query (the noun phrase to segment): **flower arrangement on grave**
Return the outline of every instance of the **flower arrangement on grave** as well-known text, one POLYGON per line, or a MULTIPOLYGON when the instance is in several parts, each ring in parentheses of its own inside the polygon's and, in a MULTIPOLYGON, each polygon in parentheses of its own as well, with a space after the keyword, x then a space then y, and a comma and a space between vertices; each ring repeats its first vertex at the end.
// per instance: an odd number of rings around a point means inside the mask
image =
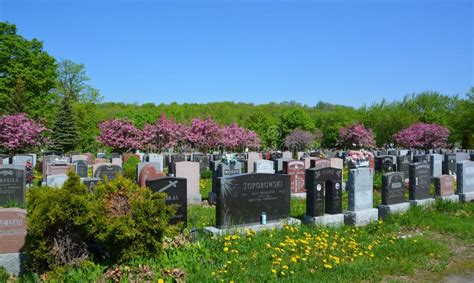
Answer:
POLYGON ((347 163, 349 168, 368 167, 369 165, 369 160, 374 158, 374 157, 373 153, 367 151, 362 149, 363 150, 350 150, 347 155, 346 160, 347 163))
POLYGON ((221 161, 223 163, 227 165, 231 164, 232 165, 236 164, 237 160, 236 156, 233 154, 226 154, 222 156, 221 161))

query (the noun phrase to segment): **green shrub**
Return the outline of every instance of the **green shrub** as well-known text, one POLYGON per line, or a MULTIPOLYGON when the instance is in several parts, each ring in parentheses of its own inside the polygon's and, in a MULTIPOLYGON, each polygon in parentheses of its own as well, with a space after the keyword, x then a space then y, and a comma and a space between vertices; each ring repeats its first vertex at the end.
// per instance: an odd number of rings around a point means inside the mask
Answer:
POLYGON ((206 169, 206 170, 202 172, 200 176, 201 176, 201 179, 211 179, 212 177, 212 173, 210 169, 206 169))
POLYGON ((130 156, 126 162, 125 161, 123 165, 124 175, 125 177, 130 179, 135 180, 137 176, 137 166, 139 162, 140 164, 140 159, 136 156, 130 156))
POLYGON ((168 220, 174 213, 174 207, 165 205, 165 193, 152 193, 149 189, 141 188, 131 180, 121 176, 114 180, 98 184, 92 193, 82 184, 79 177, 71 171, 68 179, 60 190, 47 187, 38 187, 30 189, 27 194, 27 211, 28 231, 25 244, 25 251, 29 257, 28 269, 40 273, 51 270, 64 270, 70 267, 79 266, 89 261, 100 262, 105 261, 112 264, 141 257, 156 258, 161 254, 163 237, 169 230, 168 220))
POLYGON ((165 205, 166 193, 153 193, 149 189, 140 187, 131 180, 119 176, 117 179, 97 185, 94 190, 95 208, 94 226, 92 229, 99 242, 103 243, 109 258, 112 262, 116 262, 143 257, 156 258, 160 253, 162 249, 162 242, 163 236, 169 231, 168 219, 173 216, 175 211, 174 207, 165 205))
POLYGON ((381 191, 382 187, 382 181, 383 173, 381 172, 375 172, 373 182, 373 186, 375 190, 377 190, 381 191))

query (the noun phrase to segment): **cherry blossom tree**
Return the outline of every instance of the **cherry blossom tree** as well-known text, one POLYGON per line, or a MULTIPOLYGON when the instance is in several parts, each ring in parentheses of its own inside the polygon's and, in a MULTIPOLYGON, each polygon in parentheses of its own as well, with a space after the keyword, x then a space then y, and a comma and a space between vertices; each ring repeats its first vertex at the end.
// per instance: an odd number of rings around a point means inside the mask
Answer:
POLYGON ((300 150, 305 150, 311 146, 314 142, 314 135, 308 131, 304 131, 299 129, 296 129, 291 132, 285 137, 285 146, 293 150, 293 149, 300 150))
POLYGON ((372 129, 366 128, 361 124, 358 123, 345 127, 339 129, 339 136, 337 140, 338 147, 353 149, 364 148, 374 148, 375 144, 374 135, 372 129))
POLYGON ((205 152, 219 144, 219 141, 221 132, 217 123, 209 115, 204 120, 197 118, 193 119, 187 135, 187 139, 193 147, 202 151, 205 152))
POLYGON ((0 118, 0 146, 12 153, 20 152, 30 150, 36 147, 43 145, 48 141, 44 135, 48 130, 41 122, 37 122, 27 117, 23 112, 19 114, 9 115, 5 115, 0 118))
POLYGON ((99 126, 100 134, 97 139, 101 143, 105 146, 111 147, 118 151, 123 152, 129 151, 133 149, 141 148, 142 144, 141 140, 143 135, 141 131, 134 126, 132 122, 124 120, 116 119, 101 122, 99 126))
POLYGON ((176 145, 179 134, 177 130, 179 126, 174 121, 167 118, 165 113, 162 113, 160 117, 155 124, 145 124, 142 133, 144 147, 149 149, 160 150, 160 151, 166 148, 172 147, 176 145))
POLYGON ((400 131, 393 136, 394 139, 398 145, 408 148, 424 149, 439 148, 447 146, 447 142, 450 132, 446 127, 436 124, 430 124, 419 122, 421 123, 416 123, 400 131))

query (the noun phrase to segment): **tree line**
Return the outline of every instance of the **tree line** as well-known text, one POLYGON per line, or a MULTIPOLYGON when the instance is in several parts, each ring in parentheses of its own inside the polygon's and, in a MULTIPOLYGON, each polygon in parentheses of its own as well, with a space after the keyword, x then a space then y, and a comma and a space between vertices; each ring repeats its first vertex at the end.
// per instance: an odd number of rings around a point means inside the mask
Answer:
POLYGON ((129 120, 141 129, 145 124, 153 124, 160 118, 162 113, 179 123, 188 124, 196 117, 205 119, 208 115, 221 126, 229 125, 235 123, 242 127, 255 131, 260 139, 262 147, 276 148, 281 149, 285 147, 285 137, 294 129, 309 131, 315 135, 315 146, 330 148, 335 147, 340 128, 356 123, 360 123, 373 130, 377 146, 393 143, 394 134, 416 122, 435 123, 447 127, 451 133, 449 140, 450 145, 466 148, 474 148, 474 87, 465 95, 448 95, 433 91, 405 95, 401 100, 390 102, 385 100, 357 108, 347 106, 318 102, 313 106, 304 105, 293 101, 288 102, 260 104, 228 102, 169 104, 135 104, 116 102, 103 102, 99 90, 90 85, 84 65, 67 60, 58 60, 46 52, 41 41, 36 39, 28 40, 17 33, 16 25, 0 21, 0 116, 4 114, 26 113, 30 118, 43 121, 45 125, 52 130, 50 134, 61 151, 97 151, 101 146, 96 139, 99 134, 99 124, 103 121, 116 118, 129 120))

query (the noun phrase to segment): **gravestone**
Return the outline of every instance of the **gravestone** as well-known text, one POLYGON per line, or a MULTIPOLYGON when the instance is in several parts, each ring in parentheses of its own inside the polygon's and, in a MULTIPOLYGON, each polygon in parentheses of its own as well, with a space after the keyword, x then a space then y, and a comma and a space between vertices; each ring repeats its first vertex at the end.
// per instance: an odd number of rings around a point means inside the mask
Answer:
POLYGON ((33 156, 31 155, 16 155, 12 157, 12 165, 26 165, 28 161, 32 164, 34 163, 33 156))
POLYGON ((47 170, 47 165, 54 162, 54 160, 62 158, 60 156, 54 155, 50 155, 48 156, 43 156, 42 159, 41 166, 44 178, 47 170))
POLYGON ((289 175, 290 175, 290 190, 292 194, 295 193, 304 193, 305 191, 305 173, 304 162, 297 160, 292 160, 288 161, 284 161, 283 164, 283 173, 289 175))
POLYGON ((118 175, 122 174, 123 176, 123 170, 121 166, 110 164, 103 164, 99 165, 95 165, 93 176, 95 178, 100 178, 104 180, 107 178, 107 180, 111 180, 115 179, 118 175))
POLYGON ((96 158, 101 159, 106 159, 106 153, 102 152, 101 153, 97 153, 96 156, 96 158))
POLYGON ((203 154, 194 154, 193 156, 193 160, 194 162, 199 163, 199 170, 200 174, 201 174, 207 170, 209 169, 209 163, 210 161, 208 156, 203 154))
POLYGON ((269 160, 255 160, 253 164, 253 172, 256 173, 262 173, 273 174, 275 173, 274 166, 274 162, 269 160))
POLYGON ((439 154, 433 154, 428 157, 430 157, 431 171, 431 177, 435 178, 438 177, 442 175, 442 166, 443 156, 439 154))
POLYGON ((95 164, 104 164, 106 163, 106 159, 104 158, 96 158, 95 160, 95 164))
POLYGON ((182 154, 177 155, 177 154, 175 155, 171 155, 170 158, 170 162, 168 165, 168 174, 170 175, 174 175, 175 173, 175 163, 180 162, 186 161, 186 156, 182 154))
POLYGON ((429 163, 421 162, 410 164, 409 175, 409 199, 411 204, 418 205, 429 205, 434 202, 434 198, 432 198, 430 193, 431 175, 431 168, 429 163))
POLYGON ((150 153, 149 155, 148 153, 147 162, 158 164, 158 168, 156 168, 160 171, 163 171, 164 165, 164 156, 160 154, 150 153))
POLYGON ((456 193, 460 196, 460 200, 465 202, 469 202, 474 200, 474 161, 469 161, 465 160, 457 163, 457 191, 456 193))
POLYGON ((46 182, 49 187, 61 188, 68 177, 66 174, 54 174, 56 175, 51 175, 47 176, 46 182))
POLYGON ((76 161, 83 160, 81 161, 86 161, 88 166, 90 164, 92 163, 89 163, 89 156, 87 155, 72 155, 71 158, 71 162, 74 163, 76 161))
POLYGON ((375 166, 377 171, 384 172, 391 172, 396 170, 396 158, 395 156, 387 155, 380 155, 382 156, 377 156, 375 159, 375 166))
POLYGON ((103 180, 100 178, 81 178, 82 183, 89 189, 89 192, 93 192, 94 189, 97 184, 103 180))
POLYGON ((2 165, 0 168, 0 206, 4 206, 11 202, 15 202, 21 204, 25 204, 26 171, 25 166, 13 165, 2 165))
POLYGON ((220 177, 236 175, 242 174, 241 173, 242 164, 238 162, 230 162, 228 163, 219 163, 217 168, 216 173, 213 177, 213 192, 217 193, 219 192, 218 183, 218 178, 220 177))
POLYGON ((111 158, 111 164, 120 166, 121 168, 123 163, 122 158, 111 158))
POLYGON ((261 159, 261 154, 256 152, 250 152, 248 153, 247 164, 247 173, 254 173, 254 162, 261 159))
POLYGON ((405 193, 404 184, 405 178, 404 173, 400 172, 392 172, 390 173, 385 173, 382 178, 382 204, 377 206, 379 214, 379 218, 384 219, 388 217, 391 214, 403 213, 409 210, 411 204, 405 201, 405 193))
POLYGON ((184 161, 182 162, 176 162, 175 167, 176 172, 175 173, 176 177, 181 177, 187 179, 187 204, 198 204, 200 205, 202 201, 202 197, 200 191, 200 164, 197 162, 184 161))
POLYGON ((456 162, 462 161, 465 160, 470 160, 470 154, 467 152, 457 152, 455 153, 456 157, 456 162))
POLYGON ((409 156, 405 155, 403 156, 397 156, 397 166, 398 172, 404 173, 403 174, 404 181, 405 180, 407 180, 409 176, 409 167, 410 163, 409 156))
MULTIPOLYGON (((158 162, 141 162, 137 164, 137 171, 136 169, 137 175, 136 179, 140 184, 139 179, 140 181, 140 174, 145 165, 149 165, 153 166, 157 172, 162 172, 162 170, 160 170, 164 167, 158 162)), ((145 183, 143 183, 143 186, 145 186, 145 183)))
POLYGON ((240 228, 249 227, 254 230, 273 227, 282 227, 284 222, 295 223, 300 223, 300 221, 295 219, 290 219, 290 177, 287 175, 254 173, 252 174, 244 174, 219 178, 219 190, 216 211, 216 227, 205 227, 206 231, 216 234, 220 234, 225 233, 226 229, 241 225, 240 228), (266 215, 266 224, 257 224, 261 222, 262 213, 266 215))
POLYGON ((138 182, 141 188, 142 187, 146 187, 146 181, 151 180, 153 180, 167 176, 163 173, 164 172, 158 170, 157 165, 156 167, 154 163, 146 162, 148 163, 140 163, 142 167, 137 170, 137 172, 140 172, 138 178, 138 182))
POLYGON ((293 160, 290 158, 279 158, 273 161, 275 166, 274 167, 275 173, 277 173, 281 174, 283 169, 283 162, 286 161, 293 160))
POLYGON ((427 163, 430 162, 429 155, 421 154, 423 155, 414 155, 413 158, 413 163, 423 162, 427 163))
MULTIPOLYGON (((121 154, 116 152, 112 152, 110 155, 110 160, 112 160, 114 158, 120 158, 121 160, 122 156, 121 154)), ((106 156, 102 157, 105 158, 105 157, 106 156)))
POLYGON ((344 216, 342 213, 342 188, 341 184, 342 174, 342 170, 337 168, 327 167, 318 169, 314 168, 306 169, 305 174, 305 186, 307 191, 306 206, 306 214, 303 221, 307 224, 313 223, 320 225, 325 225, 338 226, 344 224, 344 216))
POLYGON ((305 165, 305 169, 309 169, 311 165, 311 160, 315 158, 311 157, 307 156, 307 157, 304 156, 299 159, 303 161, 305 165))
POLYGON ((78 175, 82 178, 87 178, 88 176, 88 164, 86 160, 78 159, 80 160, 76 160, 73 162, 75 171, 77 175, 78 175))
POLYGON ((456 155, 454 154, 445 154, 444 157, 443 170, 443 174, 448 175, 456 175, 456 155))
POLYGON ((454 176, 450 175, 442 175, 438 177, 437 176, 434 180, 435 186, 435 194, 436 196, 445 200, 449 200, 454 202, 458 202, 459 201, 459 197, 458 195, 454 195, 454 176))
POLYGON ((292 159, 292 153, 289 151, 284 151, 282 154, 282 158, 287 159, 292 159))
POLYGON ((331 160, 326 158, 316 158, 318 159, 314 159, 310 160, 310 168, 320 169, 322 168, 331 167, 331 160))
POLYGON ((27 232, 26 213, 26 209, 12 208, 0 208, 0 266, 5 268, 8 274, 18 276, 22 271, 23 260, 24 258, 22 254, 27 232))
POLYGON ((347 184, 348 198, 348 211, 345 212, 344 223, 351 225, 362 226, 378 220, 378 210, 373 208, 373 182, 374 170, 370 168, 357 168, 349 170, 349 176, 347 184))
POLYGON ((167 194, 165 204, 168 205, 176 205, 177 207, 175 215, 169 220, 170 224, 176 224, 183 221, 186 226, 187 218, 187 181, 185 178, 171 177, 163 177, 163 178, 152 180, 146 180, 146 187, 150 188, 151 191, 156 192, 161 192, 167 194))

